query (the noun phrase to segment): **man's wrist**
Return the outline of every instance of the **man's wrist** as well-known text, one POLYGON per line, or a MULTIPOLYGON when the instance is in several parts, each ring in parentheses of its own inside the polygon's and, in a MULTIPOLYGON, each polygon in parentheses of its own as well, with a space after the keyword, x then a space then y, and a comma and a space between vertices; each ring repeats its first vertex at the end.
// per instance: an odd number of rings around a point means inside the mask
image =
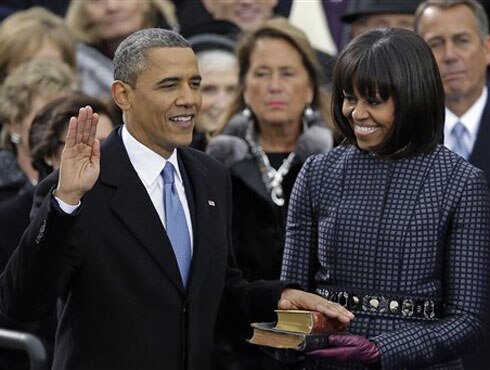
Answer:
POLYGON ((55 189, 53 192, 53 196, 64 203, 70 206, 77 206, 80 204, 81 198, 82 197, 77 194, 71 193, 65 193, 59 190, 60 189, 55 189))
POLYGON ((81 204, 80 200, 76 205, 72 205, 65 202, 60 198, 57 196, 56 191, 53 191, 52 194, 53 204, 55 204, 57 209, 66 214, 71 215, 75 213, 79 208, 81 204))

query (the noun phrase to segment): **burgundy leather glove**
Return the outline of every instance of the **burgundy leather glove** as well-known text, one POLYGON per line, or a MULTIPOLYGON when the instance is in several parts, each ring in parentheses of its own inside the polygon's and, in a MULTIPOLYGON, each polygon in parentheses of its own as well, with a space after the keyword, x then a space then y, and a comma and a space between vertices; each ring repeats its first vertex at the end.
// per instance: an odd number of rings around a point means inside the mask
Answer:
POLYGON ((307 355, 333 358, 338 361, 345 362, 356 362, 364 364, 374 364, 380 362, 380 354, 377 345, 373 342, 362 336, 351 334, 331 334, 329 337, 329 341, 330 347, 328 348, 308 352, 307 355))

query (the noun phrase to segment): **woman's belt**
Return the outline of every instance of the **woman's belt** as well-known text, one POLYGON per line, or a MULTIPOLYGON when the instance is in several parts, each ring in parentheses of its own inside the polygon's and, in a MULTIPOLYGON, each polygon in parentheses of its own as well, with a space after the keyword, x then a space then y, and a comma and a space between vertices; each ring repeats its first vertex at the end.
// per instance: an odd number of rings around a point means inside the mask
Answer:
POLYGON ((340 305, 350 310, 361 310, 367 312, 373 312, 410 318, 432 319, 441 317, 442 311, 442 303, 431 299, 424 299, 412 297, 403 297, 386 294, 372 294, 358 293, 350 291, 336 291, 326 288, 317 288, 316 293, 327 299, 340 305))

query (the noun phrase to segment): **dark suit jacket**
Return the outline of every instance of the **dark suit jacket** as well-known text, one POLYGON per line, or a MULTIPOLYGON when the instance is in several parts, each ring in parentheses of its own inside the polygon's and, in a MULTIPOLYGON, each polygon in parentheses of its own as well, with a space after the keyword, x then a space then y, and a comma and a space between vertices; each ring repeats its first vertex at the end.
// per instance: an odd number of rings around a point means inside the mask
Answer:
MULTIPOLYGON (((469 158, 470 163, 483 170, 488 184, 490 185, 490 94, 489 94, 482 116, 476 140, 471 154, 469 158)), ((488 323, 485 332, 485 337, 480 345, 473 352, 469 353, 463 357, 463 362, 465 369, 476 370, 487 370, 490 363, 490 326, 488 323)))
MULTIPOLYGON (((22 192, 0 204, 0 226, 1 230, 0 245, 0 270, 2 272, 19 242, 24 231, 29 223, 29 212, 32 203, 34 192, 34 187, 29 187, 22 192)), ((48 353, 48 365, 50 365, 54 343, 54 336, 56 325, 56 316, 53 311, 53 314, 41 320, 27 323, 12 323, 0 314, 0 327, 24 332, 28 332, 35 335, 42 340, 48 353)), ((29 369, 29 360, 26 353, 0 348, 0 370, 20 370, 29 369)))
MULTIPOLYGON (((475 166, 483 170, 488 183, 490 184, 490 93, 489 93, 485 107, 482 116, 476 140, 472 151, 469 158, 469 162, 475 166)), ((488 86, 489 90, 490 92, 490 86, 488 86)))
MULTIPOLYGON (((29 320, 51 313, 59 296, 62 303, 55 346, 54 369, 128 370, 143 369, 187 370, 209 369, 214 327, 220 302, 224 293, 235 301, 249 320, 272 320, 283 282, 246 284, 236 268, 230 246, 231 194, 230 179, 226 169, 203 153, 189 149, 178 149, 184 175, 184 183, 189 201, 194 235, 193 257, 187 291, 183 287, 175 258, 167 236, 145 188, 131 165, 121 139, 116 130, 107 140, 102 149, 100 177, 93 189, 84 196, 80 209, 73 215, 66 215, 58 210, 51 196, 46 197, 0 280, 0 311, 15 320, 29 320)), ((40 189, 52 189, 56 180, 52 176, 40 185, 40 189)))
POLYGON ((15 249, 24 231, 29 223, 29 215, 34 193, 34 186, 13 197, 13 198, 6 200, 0 204, 0 223, 2 231, 0 241, 0 271, 4 271, 3 270, 15 249))
MULTIPOLYGON (((469 162, 483 170, 490 187, 490 93, 489 95, 482 116, 476 140, 471 155, 470 153, 469 162)), ((472 352, 463 357, 463 362, 466 369, 477 370, 486 370, 490 363, 490 327, 487 327, 486 336, 480 345, 472 352)))

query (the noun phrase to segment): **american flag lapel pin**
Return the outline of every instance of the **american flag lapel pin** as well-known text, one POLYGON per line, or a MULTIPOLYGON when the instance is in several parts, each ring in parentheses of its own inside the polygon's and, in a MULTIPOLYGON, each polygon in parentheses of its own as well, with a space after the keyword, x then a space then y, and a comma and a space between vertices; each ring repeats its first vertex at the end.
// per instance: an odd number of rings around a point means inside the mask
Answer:
POLYGON ((214 207, 216 205, 214 201, 212 200, 208 200, 208 205, 214 207))

